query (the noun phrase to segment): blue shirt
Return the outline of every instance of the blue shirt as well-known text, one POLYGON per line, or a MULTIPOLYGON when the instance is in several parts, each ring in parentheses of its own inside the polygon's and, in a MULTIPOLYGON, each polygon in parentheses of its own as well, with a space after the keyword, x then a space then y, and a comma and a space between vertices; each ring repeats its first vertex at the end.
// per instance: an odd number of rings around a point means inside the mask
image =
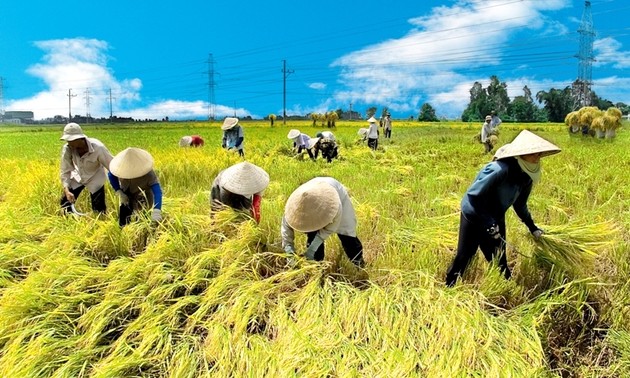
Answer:
POLYGON ((506 212, 511 205, 519 217, 532 232, 537 230, 527 206, 527 202, 533 185, 531 178, 520 168, 515 158, 507 158, 502 160, 490 162, 480 171, 462 199, 461 208, 463 214, 470 222, 480 222, 483 227, 487 228, 495 224, 504 224, 506 212))

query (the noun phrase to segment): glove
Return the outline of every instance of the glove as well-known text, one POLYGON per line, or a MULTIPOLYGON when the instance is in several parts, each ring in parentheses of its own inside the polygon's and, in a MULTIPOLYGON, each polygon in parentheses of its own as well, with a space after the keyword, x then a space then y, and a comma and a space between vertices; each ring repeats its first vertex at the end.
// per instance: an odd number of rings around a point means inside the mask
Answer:
POLYGON ((120 205, 123 205, 128 206, 129 204, 129 197, 120 189, 116 191, 116 193, 118 196, 120 205))
POLYGON ((153 222, 158 222, 162 221, 162 217, 161 210, 159 209, 153 209, 151 214, 151 218, 153 222))
POLYGON ((308 247, 305 252, 305 258, 308 260, 314 260, 315 258, 315 253, 317 249, 318 248, 313 248, 313 247, 312 243, 311 246, 308 247))
POLYGON ((487 230, 488 233, 491 238, 495 239, 499 239, 501 235, 500 236, 499 227, 496 223, 489 228, 487 230))
POLYGON ((545 232, 541 229, 537 229, 531 233, 536 239, 542 238, 541 237, 544 233, 545 232))

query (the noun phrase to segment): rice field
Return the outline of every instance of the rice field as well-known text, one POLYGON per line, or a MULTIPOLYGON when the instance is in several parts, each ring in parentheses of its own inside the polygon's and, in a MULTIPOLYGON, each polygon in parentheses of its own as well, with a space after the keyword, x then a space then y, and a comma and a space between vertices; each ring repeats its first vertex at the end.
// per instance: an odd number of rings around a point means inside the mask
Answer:
MULTIPOLYGON (((529 206, 536 223, 547 232, 541 241, 535 241, 511 209, 507 216, 508 261, 514 276, 508 281, 478 253, 462 281, 449 289, 443 279, 456 250, 460 199, 479 169, 491 158, 473 140, 481 125, 460 123, 426 124, 394 120, 392 140, 381 140, 376 153, 358 141, 357 131, 365 122, 339 121, 333 131, 340 143, 340 158, 331 164, 293 155, 286 134, 291 127, 313 136, 326 128, 306 121, 272 126, 263 121, 241 122, 245 131, 245 158, 269 172, 271 180, 263 198, 260 225, 229 210, 210 216, 209 189, 218 171, 242 160, 236 154, 221 149, 220 122, 82 126, 87 135, 103 141, 113 154, 133 145, 151 152, 164 194, 163 223, 153 225, 148 214, 122 229, 117 224, 117 197, 106 183, 108 213, 104 216, 61 216, 59 205, 61 186, 58 176, 62 126, 0 126, 0 288, 0 377, 597 377, 630 377, 630 133, 626 124, 612 141, 570 135, 563 124, 502 124, 498 146, 508 142, 524 127, 562 147, 563 153, 543 159, 543 178, 530 197, 529 206), (286 199, 298 185, 316 176, 334 176, 348 188, 355 206, 367 267, 361 271, 348 261, 336 236, 326 241, 326 259, 322 264, 299 259, 296 266, 288 267, 280 245, 280 223, 286 199), (202 135, 207 143, 201 148, 179 148, 179 137, 194 134, 202 135)), ((82 193, 76 206, 89 213, 88 194, 82 193)), ((304 251, 305 236, 297 234, 298 253, 304 251)))

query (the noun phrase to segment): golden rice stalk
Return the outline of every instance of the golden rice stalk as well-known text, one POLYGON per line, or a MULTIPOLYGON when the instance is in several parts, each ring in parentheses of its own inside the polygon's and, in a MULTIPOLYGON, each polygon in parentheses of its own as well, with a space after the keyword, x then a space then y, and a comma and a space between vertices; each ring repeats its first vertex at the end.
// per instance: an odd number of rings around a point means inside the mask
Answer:
POLYGON ((577 111, 573 111, 573 112, 568 113, 566 117, 565 118, 565 124, 568 126, 575 126, 579 125, 579 123, 580 117, 578 112, 577 111))
POLYGON ((540 238, 536 240, 536 247, 534 251, 534 256, 538 263, 556 271, 568 279, 588 278, 594 274, 596 260, 600 253, 607 248, 613 247, 618 239, 618 228, 611 222, 600 222, 600 223, 576 225, 568 224, 545 227, 545 234, 540 238))
POLYGON ((619 109, 615 107, 610 107, 606 110, 605 114, 617 118, 615 119, 620 120, 622 116, 622 111, 619 109))
POLYGON ((609 115, 608 113, 602 117, 604 126, 604 130, 615 130, 621 127, 621 124, 620 119, 613 115, 609 115))
POLYGON ((605 130, 605 128, 604 117, 602 117, 600 116, 593 119, 590 126, 592 128, 590 129, 601 130, 605 130))

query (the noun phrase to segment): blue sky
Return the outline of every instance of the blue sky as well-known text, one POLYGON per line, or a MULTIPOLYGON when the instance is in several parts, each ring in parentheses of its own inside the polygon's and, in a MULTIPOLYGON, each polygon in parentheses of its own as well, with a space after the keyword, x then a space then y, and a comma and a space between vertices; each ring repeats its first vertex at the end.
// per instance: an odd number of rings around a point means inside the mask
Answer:
MULTIPOLYGON (((301 114, 351 108, 362 113, 371 106, 388 107, 395 119, 417 115, 423 103, 429 102, 441 117, 459 117, 469 101, 469 90, 477 80, 486 86, 492 74, 508 84, 509 96, 521 95, 524 84, 534 92, 565 87, 577 78, 579 41, 577 32, 584 8, 584 1, 548 0, 422 1, 343 1, 321 0, 316 2, 275 0, 207 1, 113 0, 103 1, 6 1, 0 5, 0 70, 3 110, 33 110, 36 119, 68 114, 70 97, 72 114, 108 117, 111 111, 115 116, 139 118, 206 119, 210 115, 260 118, 272 113, 283 114, 283 60, 291 72, 286 79, 286 114, 301 114)), ((595 31, 593 89, 600 97, 630 105, 630 4, 625 0, 595 0, 591 2, 595 31)))

